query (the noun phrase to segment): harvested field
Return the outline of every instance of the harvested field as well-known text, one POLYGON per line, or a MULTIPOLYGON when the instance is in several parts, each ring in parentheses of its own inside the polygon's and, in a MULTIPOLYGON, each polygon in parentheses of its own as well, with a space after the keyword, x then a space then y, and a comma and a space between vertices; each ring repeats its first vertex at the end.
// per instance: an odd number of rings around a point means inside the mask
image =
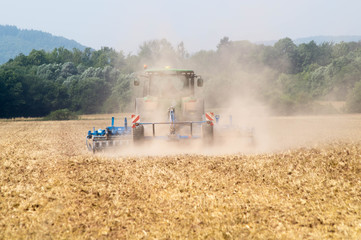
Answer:
POLYGON ((102 127, 109 125, 109 120, 88 120, 52 122, 36 121, 12 121, 0 122, 1 139, 0 146, 0 239, 221 239, 361 239, 361 115, 347 116, 269 118, 257 127, 259 149, 255 149, 251 154, 244 154, 243 149, 232 149, 231 154, 221 150, 217 153, 197 152, 151 155, 143 154, 139 156, 102 154, 92 155, 85 150, 85 135, 93 126, 102 127))

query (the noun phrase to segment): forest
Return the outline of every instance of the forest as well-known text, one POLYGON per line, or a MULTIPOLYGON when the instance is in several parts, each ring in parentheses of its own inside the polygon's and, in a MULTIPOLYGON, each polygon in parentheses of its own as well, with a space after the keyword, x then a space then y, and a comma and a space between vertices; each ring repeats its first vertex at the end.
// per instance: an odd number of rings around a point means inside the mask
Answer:
POLYGON ((166 39, 147 41, 140 45, 137 53, 126 54, 108 47, 102 47, 99 51, 88 48, 84 50, 57 48, 51 51, 33 50, 27 55, 21 54, 0 66, 0 118, 27 117, 41 117, 60 109, 66 109, 80 114, 97 113, 110 113, 124 111, 132 111, 133 103, 133 80, 136 72, 142 71, 144 63, 151 67, 171 66, 175 68, 191 68, 205 80, 204 94, 209 107, 224 107, 236 96, 241 99, 252 99, 272 109, 272 113, 278 115, 348 113, 361 113, 361 42, 342 42, 337 44, 328 42, 317 44, 313 41, 297 45, 289 38, 281 39, 271 46, 243 41, 233 41, 224 36, 214 50, 202 50, 189 55, 183 42, 174 46, 166 39), (323 104, 327 102, 346 102, 341 109, 334 109, 331 104, 323 104))

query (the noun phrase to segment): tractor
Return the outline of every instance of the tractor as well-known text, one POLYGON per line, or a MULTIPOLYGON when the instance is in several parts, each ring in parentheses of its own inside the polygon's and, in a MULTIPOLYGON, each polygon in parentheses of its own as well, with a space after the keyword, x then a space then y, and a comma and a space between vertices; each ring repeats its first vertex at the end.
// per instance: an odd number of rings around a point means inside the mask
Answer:
POLYGON ((195 74, 193 70, 175 69, 166 68, 164 69, 153 69, 147 70, 134 81, 135 88, 138 88, 138 97, 135 98, 135 114, 132 119, 133 129, 133 138, 134 142, 157 138, 165 139, 171 141, 177 141, 183 139, 195 139, 202 138, 210 142, 213 140, 213 119, 210 113, 205 113, 204 102, 203 98, 196 97, 196 89, 203 87, 203 79, 199 76, 195 74), (146 134, 145 128, 148 128, 148 134, 146 134))
POLYGON ((104 129, 89 131, 86 140, 86 144, 89 150, 94 152, 115 146, 127 144, 132 141, 135 144, 139 144, 145 141, 155 139, 162 139, 168 141, 180 141, 194 139, 201 139, 206 144, 212 144, 213 140, 213 129, 216 116, 210 112, 205 112, 204 99, 197 96, 196 92, 203 87, 203 80, 200 76, 195 74, 193 70, 164 68, 165 69, 147 69, 142 73, 137 75, 134 81, 134 91, 137 95, 134 102, 135 112, 132 116, 131 126, 128 126, 128 121, 126 117, 124 120, 124 126, 120 127, 114 126, 114 116, 112 119, 112 125, 104 129))

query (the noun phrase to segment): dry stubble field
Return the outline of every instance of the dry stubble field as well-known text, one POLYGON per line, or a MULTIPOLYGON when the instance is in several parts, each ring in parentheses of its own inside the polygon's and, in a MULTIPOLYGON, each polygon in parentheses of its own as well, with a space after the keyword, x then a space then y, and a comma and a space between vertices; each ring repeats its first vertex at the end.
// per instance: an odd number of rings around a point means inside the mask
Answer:
POLYGON ((86 132, 94 126, 104 127, 110 124, 108 120, 88 120, 52 122, 30 121, 0 122, 0 239, 238 239, 361 239, 361 116, 333 116, 329 117, 308 117, 268 118, 258 129, 260 153, 242 154, 242 148, 231 154, 222 151, 218 154, 194 153, 159 156, 93 155, 86 152, 84 143, 86 132))

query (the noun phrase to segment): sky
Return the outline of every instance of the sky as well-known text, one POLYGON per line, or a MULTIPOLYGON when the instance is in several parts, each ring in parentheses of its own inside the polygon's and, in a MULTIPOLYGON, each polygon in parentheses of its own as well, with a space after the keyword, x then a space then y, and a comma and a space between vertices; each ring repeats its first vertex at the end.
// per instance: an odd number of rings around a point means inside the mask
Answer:
POLYGON ((175 46, 182 41, 189 53, 205 50, 215 49, 221 38, 227 36, 231 40, 248 40, 254 42, 276 40, 286 37, 295 38, 324 35, 336 36, 341 35, 361 35, 361 21, 359 12, 361 8, 361 0, 300 0, 296 1, 288 0, 192 0, 136 0, 130 1, 118 0, 0 0, 0 25, 13 25, 23 29, 39 30, 74 40, 88 47, 99 49, 103 46, 111 47, 125 53, 137 53, 140 45, 146 41, 165 38, 175 46))

